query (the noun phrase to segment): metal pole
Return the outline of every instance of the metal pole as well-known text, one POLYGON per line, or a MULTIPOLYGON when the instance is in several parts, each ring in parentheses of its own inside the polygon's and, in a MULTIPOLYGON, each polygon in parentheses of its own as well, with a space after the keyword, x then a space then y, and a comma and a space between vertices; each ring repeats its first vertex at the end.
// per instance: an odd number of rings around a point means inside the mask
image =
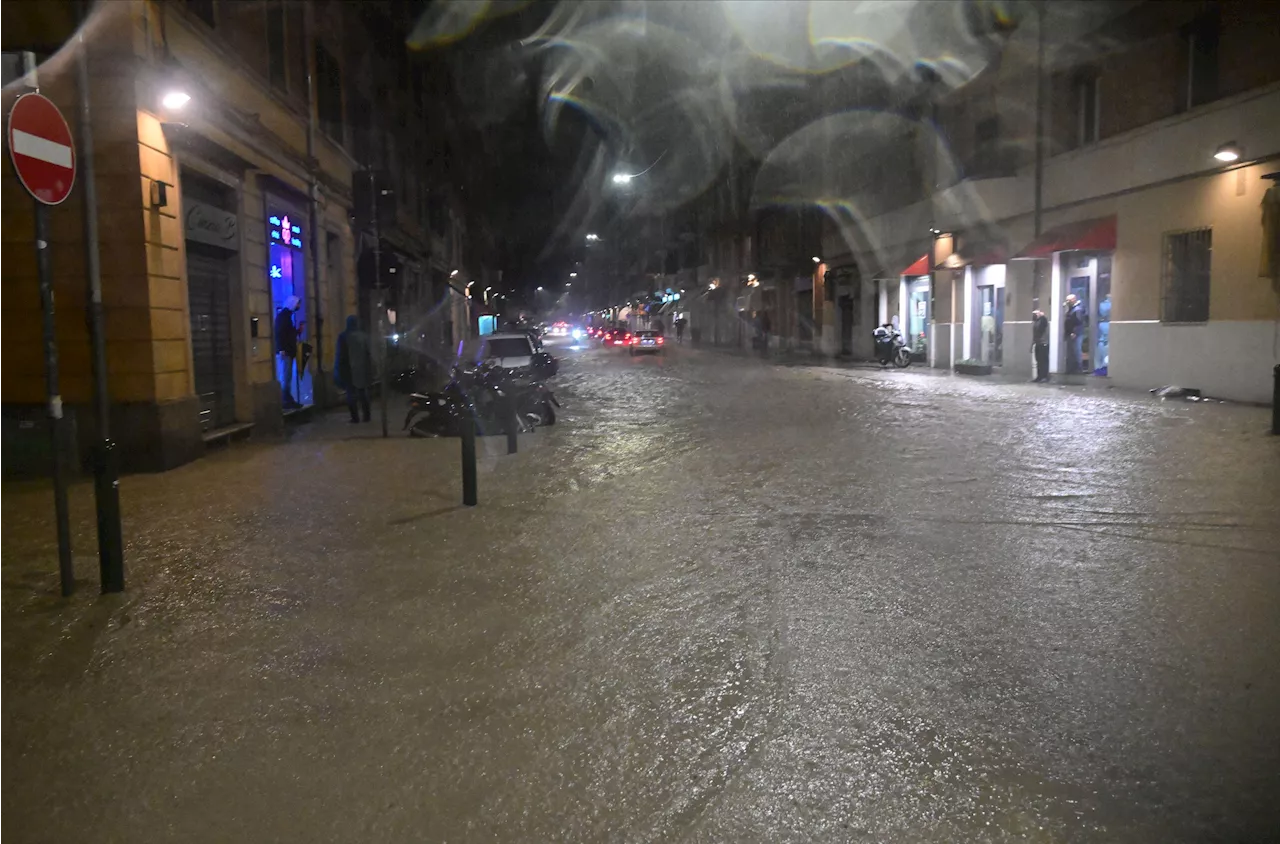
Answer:
POLYGON ((1272 422, 1272 434, 1280 436, 1280 365, 1276 365, 1273 370, 1273 389, 1272 422))
POLYGON ((374 268, 375 288, 378 292, 377 315, 377 330, 380 377, 379 401, 382 435, 385 438, 389 436, 388 420, 388 383, 385 322, 386 314, 385 287, 382 282, 379 219, 380 190, 375 171, 370 169, 369 174, 372 203, 372 224, 374 240, 374 268))
MULTIPOLYGON (((74 589, 74 574, 69 523, 66 467, 63 452, 65 443, 62 401, 60 393, 55 311, 50 258, 48 207, 33 199, 35 238, 39 291, 41 302, 46 381, 47 407, 50 423, 50 437, 52 449, 52 468, 61 593, 65 597, 71 595, 74 589)), ((38 93, 39 89, 36 60, 33 52, 23 52, 22 57, 25 82, 38 93)))
POLYGON ((65 442, 62 401, 59 391, 59 369, 54 299, 49 251, 49 233, 48 208, 42 203, 34 201, 36 248, 42 315, 48 408, 52 448, 52 462, 61 591, 63 596, 70 596, 74 587, 74 573, 72 561, 67 494, 67 476, 64 452, 65 442))
POLYGON ((110 434, 110 399, 107 384, 107 365, 101 279, 93 136, 92 132, 87 49, 83 33, 88 3, 82 3, 77 66, 80 107, 80 167, 83 171, 85 260, 88 307, 87 319, 92 355, 93 392, 97 438, 93 466, 101 591, 105 594, 124 590, 123 547, 119 495, 118 450, 110 434))
POLYGON ((518 450, 518 442, 519 422, 516 404, 514 396, 508 395, 505 402, 506 432, 508 454, 516 454, 518 450))
POLYGON ((462 470, 463 504, 467 506, 476 506, 477 500, 476 434, 475 421, 470 409, 466 409, 465 415, 461 421, 461 429, 460 433, 462 470))

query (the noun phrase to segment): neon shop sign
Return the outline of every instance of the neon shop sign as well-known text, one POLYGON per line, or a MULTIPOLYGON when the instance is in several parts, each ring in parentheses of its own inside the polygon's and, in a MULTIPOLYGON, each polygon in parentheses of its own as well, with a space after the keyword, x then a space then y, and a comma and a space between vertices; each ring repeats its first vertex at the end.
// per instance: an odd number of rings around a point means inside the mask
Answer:
POLYGON ((269 243, 297 249, 303 249, 302 228, 289 214, 273 214, 268 217, 269 229, 269 243))

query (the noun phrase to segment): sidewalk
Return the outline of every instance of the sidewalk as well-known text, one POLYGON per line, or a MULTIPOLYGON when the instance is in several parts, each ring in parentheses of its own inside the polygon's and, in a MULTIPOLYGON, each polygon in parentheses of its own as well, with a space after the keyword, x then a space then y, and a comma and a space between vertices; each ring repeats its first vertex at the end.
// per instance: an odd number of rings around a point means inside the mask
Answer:
MULTIPOLYGON (((1056 388, 1091 394, 1110 393, 1131 398, 1147 397, 1158 400, 1151 391, 1117 386, 1104 376, 1054 374, 1050 382, 1042 385, 1034 383, 1028 378, 996 371, 986 376, 962 375, 951 369, 933 368, 923 364, 914 363, 906 370, 916 375, 923 375, 969 383, 982 383, 1006 385, 1025 385, 1044 390, 1056 388)), ((751 359, 780 366, 814 368, 834 371, 891 372, 900 371, 893 367, 883 367, 878 362, 826 356, 817 352, 771 349, 768 355, 735 347, 703 344, 689 348, 751 359)), ((1210 397, 1202 397, 1197 403, 1255 405, 1210 397)), ((1189 401, 1178 397, 1168 401, 1189 401)))

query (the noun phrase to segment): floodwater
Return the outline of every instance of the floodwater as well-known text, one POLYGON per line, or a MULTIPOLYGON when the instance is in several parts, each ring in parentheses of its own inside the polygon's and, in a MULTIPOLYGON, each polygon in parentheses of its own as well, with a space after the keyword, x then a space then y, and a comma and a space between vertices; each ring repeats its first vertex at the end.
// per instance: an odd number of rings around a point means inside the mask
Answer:
POLYGON ((125 596, 96 596, 90 488, 78 485, 72 498, 81 592, 66 604, 57 598, 49 496, 40 486, 5 486, 3 505, 3 834, 6 842, 831 841, 1264 841, 1280 834, 1280 439, 1266 436, 1267 410, 1163 401, 1106 391, 1002 384, 923 373, 778 366, 679 347, 658 359, 570 349, 555 388, 564 406, 558 426, 523 437, 516 456, 498 438, 481 444, 480 507, 460 509, 457 441, 389 439, 333 415, 274 443, 239 445, 163 475, 123 481, 130 587, 125 596))

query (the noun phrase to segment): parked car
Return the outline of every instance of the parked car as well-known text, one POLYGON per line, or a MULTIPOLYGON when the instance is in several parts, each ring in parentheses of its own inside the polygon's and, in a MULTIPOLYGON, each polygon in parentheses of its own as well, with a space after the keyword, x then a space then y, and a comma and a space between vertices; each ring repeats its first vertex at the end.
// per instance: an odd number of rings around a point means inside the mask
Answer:
POLYGON ((630 336, 629 343, 629 351, 632 356, 649 353, 663 353, 665 339, 660 332, 649 330, 641 330, 630 336))
POLYGON ((464 351, 462 361, 472 368, 487 363, 491 363, 508 372, 527 374, 537 378, 552 377, 558 370, 558 364, 550 354, 538 350, 528 335, 520 332, 486 334, 464 351))

